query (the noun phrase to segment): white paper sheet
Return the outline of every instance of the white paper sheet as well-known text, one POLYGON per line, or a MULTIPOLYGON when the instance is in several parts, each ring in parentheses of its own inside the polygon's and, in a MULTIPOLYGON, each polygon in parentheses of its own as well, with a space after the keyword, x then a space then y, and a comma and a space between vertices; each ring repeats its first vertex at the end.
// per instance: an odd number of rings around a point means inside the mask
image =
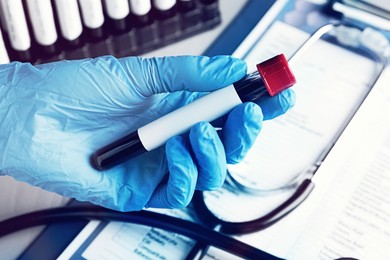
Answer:
MULTIPOLYGON (((75 259, 80 259, 81 257, 85 259, 184 259, 194 246, 195 241, 183 236, 156 228, 152 228, 134 224, 118 222, 112 222, 102 225, 102 222, 91 221, 60 256, 58 260, 75 259), (87 241, 93 237, 93 241, 89 242, 87 241)), ((160 209, 154 211, 184 219, 190 220, 193 219, 193 211, 189 209, 185 211, 179 210, 170 210, 160 209)))
POLYGON ((307 219, 307 223, 301 227, 300 235, 288 254, 289 259, 333 259, 343 256, 354 257, 358 259, 390 259, 390 204, 390 121, 388 115, 390 108, 390 69, 387 69, 381 79, 343 135, 315 177, 315 182, 318 187, 295 218, 307 219))

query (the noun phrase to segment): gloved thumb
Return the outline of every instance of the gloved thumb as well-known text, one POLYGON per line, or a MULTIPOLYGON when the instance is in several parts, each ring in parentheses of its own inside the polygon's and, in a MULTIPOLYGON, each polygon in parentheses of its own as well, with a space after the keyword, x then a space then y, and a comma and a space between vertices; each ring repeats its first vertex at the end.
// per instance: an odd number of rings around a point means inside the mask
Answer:
POLYGON ((179 91, 204 92, 209 92, 230 85, 245 76, 247 69, 247 65, 243 60, 228 56, 216 56, 212 57, 202 56, 173 56, 169 57, 144 58, 140 57, 130 57, 120 58, 119 61, 128 76, 137 88, 139 92, 145 96, 150 96, 154 94, 179 91))

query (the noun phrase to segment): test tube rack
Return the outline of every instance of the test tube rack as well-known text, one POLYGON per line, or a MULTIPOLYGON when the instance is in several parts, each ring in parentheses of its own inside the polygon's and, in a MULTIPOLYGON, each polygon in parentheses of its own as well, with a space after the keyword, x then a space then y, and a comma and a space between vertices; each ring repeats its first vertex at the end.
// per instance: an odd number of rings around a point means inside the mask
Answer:
POLYGON ((113 25, 108 18, 102 29, 104 33, 103 37, 97 39, 84 34, 79 41, 75 44, 70 45, 59 40, 55 43, 54 50, 49 53, 40 46, 33 42, 28 56, 21 57, 18 52, 14 51, 10 44, 7 34, 2 29, 5 46, 11 61, 25 61, 37 64, 67 59, 68 60, 102 56, 103 55, 111 55, 119 57, 139 55, 171 44, 214 28, 220 24, 221 19, 218 0, 192 0, 192 6, 181 6, 179 0, 168 15, 162 16, 153 8, 150 12, 148 21, 143 24, 132 23, 130 15, 129 27, 119 33, 112 28, 113 25))

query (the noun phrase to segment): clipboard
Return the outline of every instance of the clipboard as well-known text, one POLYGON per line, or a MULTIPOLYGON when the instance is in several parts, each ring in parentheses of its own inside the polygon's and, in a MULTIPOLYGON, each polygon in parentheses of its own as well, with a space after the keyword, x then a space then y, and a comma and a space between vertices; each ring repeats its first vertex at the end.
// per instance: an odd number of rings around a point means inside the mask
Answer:
MULTIPOLYGON (((210 56, 221 55, 228 55, 232 54, 259 22, 276 3, 278 0, 248 0, 248 1, 237 15, 220 35, 216 41, 205 51, 204 55, 210 56)), ((53 259, 57 258, 90 221, 86 220, 84 221, 76 221, 61 223, 49 224, 41 233, 17 259, 53 259)), ((81 204, 81 202, 73 201, 69 202, 69 206, 81 204)))

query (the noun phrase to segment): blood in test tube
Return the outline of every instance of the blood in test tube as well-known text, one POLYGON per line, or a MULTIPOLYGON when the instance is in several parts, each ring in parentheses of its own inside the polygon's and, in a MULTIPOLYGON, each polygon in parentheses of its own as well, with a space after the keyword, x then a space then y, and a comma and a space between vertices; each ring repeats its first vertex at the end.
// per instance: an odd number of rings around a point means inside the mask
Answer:
POLYGON ((185 133, 196 123, 204 121, 212 121, 226 114, 236 106, 244 102, 253 101, 258 101, 263 98, 273 96, 282 91, 292 86, 296 81, 294 76, 288 65, 287 61, 283 54, 281 54, 272 58, 257 65, 257 70, 247 75, 242 79, 235 83, 227 87, 212 92, 148 124, 112 143, 100 149, 93 154, 91 158, 92 165, 99 170, 105 170, 131 159, 145 152, 150 151, 164 144, 171 137, 185 133))

